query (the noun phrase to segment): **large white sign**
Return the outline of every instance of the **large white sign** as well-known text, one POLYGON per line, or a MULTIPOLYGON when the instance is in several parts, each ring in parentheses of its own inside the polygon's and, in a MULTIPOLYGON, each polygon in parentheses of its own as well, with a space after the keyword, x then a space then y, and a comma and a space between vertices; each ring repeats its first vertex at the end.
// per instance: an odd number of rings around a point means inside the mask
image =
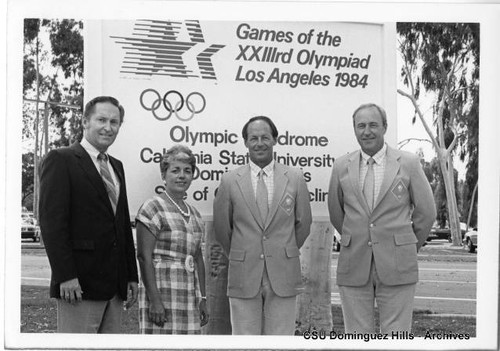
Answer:
POLYGON ((373 102, 383 105, 387 110, 390 124, 385 139, 394 146, 396 139, 396 121, 395 24, 323 22, 260 22, 240 21, 152 20, 116 21, 87 21, 86 26, 86 101, 99 94, 116 96, 125 107, 125 121, 110 153, 123 161, 125 167, 131 215, 135 215, 141 204, 149 197, 163 190, 159 165, 163 152, 174 144, 186 144, 196 153, 198 169, 188 193, 188 201, 196 206, 204 216, 211 217, 214 195, 222 174, 248 162, 247 152, 241 134, 241 129, 248 119, 257 115, 266 115, 274 121, 280 134, 275 149, 275 160, 302 169, 310 192, 313 214, 317 220, 327 217, 326 200, 331 167, 335 158, 358 148, 352 128, 352 111, 362 103, 373 102))

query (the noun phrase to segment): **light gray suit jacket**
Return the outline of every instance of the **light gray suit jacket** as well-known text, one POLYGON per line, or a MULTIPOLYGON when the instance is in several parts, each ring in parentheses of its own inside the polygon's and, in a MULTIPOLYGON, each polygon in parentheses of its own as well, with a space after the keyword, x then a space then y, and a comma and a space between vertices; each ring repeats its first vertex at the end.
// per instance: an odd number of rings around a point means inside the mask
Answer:
POLYGON ((280 296, 294 296, 302 291, 301 270, 299 256, 301 247, 309 234, 311 222, 310 196, 302 172, 275 162, 274 177, 274 194, 266 223, 262 225, 251 181, 250 165, 243 166, 223 176, 214 201, 214 222, 215 236, 229 258, 228 286, 227 293, 229 297, 247 298, 254 297, 260 289, 265 262, 273 291, 280 296))
POLYGON ((372 212, 371 213, 359 185, 359 170, 360 150, 337 159, 334 163, 330 182, 328 204, 331 222, 341 235, 341 247, 337 269, 337 285, 362 286, 368 281, 372 256, 375 263, 377 272, 382 282, 387 285, 398 285, 418 282, 417 250, 424 244, 436 216, 436 211, 432 191, 417 156, 409 153, 388 147, 384 178, 372 212))

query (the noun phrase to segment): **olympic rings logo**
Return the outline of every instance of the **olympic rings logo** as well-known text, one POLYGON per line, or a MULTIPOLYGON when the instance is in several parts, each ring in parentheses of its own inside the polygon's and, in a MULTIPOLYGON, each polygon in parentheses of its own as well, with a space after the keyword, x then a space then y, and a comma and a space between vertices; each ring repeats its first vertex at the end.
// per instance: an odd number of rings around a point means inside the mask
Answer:
POLYGON ((198 92, 192 92, 184 99, 183 95, 176 90, 169 90, 162 97, 159 92, 152 88, 148 88, 143 91, 140 96, 140 105, 147 111, 151 111, 153 115, 157 120, 162 121, 168 120, 171 116, 174 113, 177 118, 182 121, 189 121, 197 114, 201 113, 206 108, 206 101, 204 96, 198 92), (148 106, 145 103, 144 98, 146 94, 152 94, 157 98, 148 106), (184 103, 191 115, 185 118, 181 117, 178 113, 184 107, 184 103), (192 101, 195 96, 201 97, 201 107, 197 109, 192 101), (164 116, 160 116, 157 112, 162 106, 165 108, 166 112, 164 116), (178 96, 177 99, 173 101, 168 99, 174 95, 178 96))

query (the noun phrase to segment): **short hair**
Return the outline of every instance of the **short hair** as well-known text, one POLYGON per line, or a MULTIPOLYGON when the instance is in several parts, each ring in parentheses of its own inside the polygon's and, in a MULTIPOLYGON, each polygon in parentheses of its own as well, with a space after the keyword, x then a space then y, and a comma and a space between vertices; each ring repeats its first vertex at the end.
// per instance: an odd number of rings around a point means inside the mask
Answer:
POLYGON ((250 118, 248 122, 244 125, 242 131, 242 135, 244 140, 247 141, 248 135, 248 128, 249 124, 255 121, 261 120, 265 122, 269 125, 271 129, 272 137, 276 140, 278 136, 278 132, 277 128, 273 122, 269 117, 263 116, 257 116, 250 118))
POLYGON ((353 125, 355 124, 354 120, 357 113, 362 110, 364 109, 371 108, 375 108, 379 113, 382 119, 383 126, 387 129, 387 118, 385 110, 381 107, 374 103, 367 103, 359 106, 354 112, 352 116, 353 120, 353 125))
POLYGON ((190 149, 186 146, 182 145, 174 145, 164 153, 161 161, 160 162, 160 169, 162 176, 167 171, 169 167, 172 162, 177 161, 187 163, 192 166, 190 167, 194 173, 196 166, 196 159, 194 155, 190 149), (181 154, 186 154, 187 156, 181 154))
POLYGON ((123 123, 124 117, 124 109, 123 107, 116 98, 109 96, 98 96, 89 101, 85 106, 83 117, 87 120, 89 120, 92 113, 94 113, 95 107, 96 104, 101 103, 106 103, 106 102, 110 103, 115 106, 119 109, 120 117, 120 124, 123 123))

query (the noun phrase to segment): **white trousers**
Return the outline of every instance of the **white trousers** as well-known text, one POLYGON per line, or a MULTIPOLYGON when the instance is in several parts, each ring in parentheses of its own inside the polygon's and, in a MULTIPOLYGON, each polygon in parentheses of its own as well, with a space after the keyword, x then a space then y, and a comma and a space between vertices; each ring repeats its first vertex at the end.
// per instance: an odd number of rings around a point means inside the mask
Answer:
POLYGON ((375 300, 379 311, 380 327, 380 332, 385 333, 390 333, 393 331, 411 331, 414 298, 416 287, 416 283, 392 286, 385 285, 381 282, 376 270, 374 263, 372 259, 370 276, 367 283, 363 286, 358 287, 346 286, 339 286, 339 290, 341 299, 344 323, 346 333, 358 332, 359 333, 369 333, 378 332, 375 328, 375 300))
POLYGON ((288 297, 281 297, 275 294, 271 287, 266 268, 265 267, 261 287, 258 293, 254 298, 229 298, 231 315, 232 335, 294 335, 295 328, 296 308, 296 296, 288 297))

